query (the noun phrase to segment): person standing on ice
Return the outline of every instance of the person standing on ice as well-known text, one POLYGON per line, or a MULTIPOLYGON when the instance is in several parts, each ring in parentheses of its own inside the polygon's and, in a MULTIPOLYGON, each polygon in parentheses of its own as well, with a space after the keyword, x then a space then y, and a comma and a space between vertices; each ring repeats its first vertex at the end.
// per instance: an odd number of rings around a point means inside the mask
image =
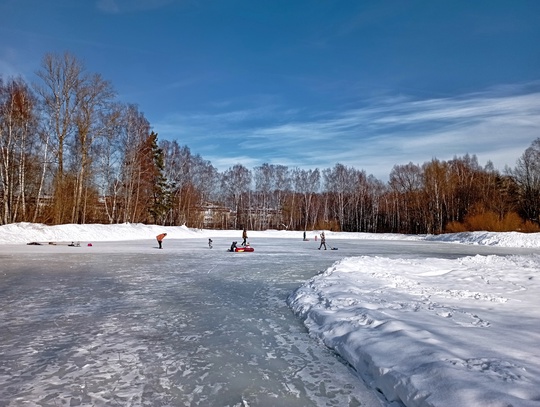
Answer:
POLYGON ((246 228, 243 229, 242 237, 243 239, 242 246, 246 246, 247 242, 247 237, 248 239, 246 228))
POLYGON ((319 251, 323 245, 324 246, 324 250, 327 250, 325 239, 325 234, 323 230, 320 235, 321 242, 319 247, 319 251))
POLYGON ((162 233, 158 235, 157 234, 156 238, 159 245, 159 249, 162 249, 162 242, 165 237, 166 235, 167 237, 167 233, 162 233))

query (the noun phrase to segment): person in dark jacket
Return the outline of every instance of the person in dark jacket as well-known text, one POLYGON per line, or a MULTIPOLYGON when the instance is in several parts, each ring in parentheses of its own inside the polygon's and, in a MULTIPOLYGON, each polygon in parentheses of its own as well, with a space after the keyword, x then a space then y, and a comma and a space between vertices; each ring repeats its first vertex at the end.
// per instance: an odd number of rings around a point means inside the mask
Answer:
POLYGON ((242 246, 246 246, 247 242, 247 238, 248 238, 246 229, 244 227, 242 235, 243 240, 242 245, 242 246))
POLYGON ((321 232, 320 236, 321 242, 319 247, 319 251, 324 245, 324 250, 327 250, 325 238, 325 234, 324 232, 325 231, 321 232))

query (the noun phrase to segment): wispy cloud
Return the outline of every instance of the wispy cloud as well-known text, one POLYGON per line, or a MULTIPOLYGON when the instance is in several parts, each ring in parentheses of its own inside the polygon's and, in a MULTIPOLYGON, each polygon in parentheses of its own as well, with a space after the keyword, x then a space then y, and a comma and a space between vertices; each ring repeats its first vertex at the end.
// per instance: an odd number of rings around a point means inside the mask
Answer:
POLYGON ((306 115, 297 114, 284 118, 275 107, 271 109, 260 108, 226 111, 215 115, 199 114, 179 117, 177 122, 167 124, 166 134, 174 130, 198 135, 187 144, 200 151, 203 156, 220 157, 224 160, 242 155, 244 162, 274 163, 277 158, 304 167, 328 168, 340 163, 362 169, 381 178, 386 178, 394 165, 412 162, 421 164, 436 157, 444 160, 469 153, 477 155, 482 165, 491 160, 501 171, 506 165, 511 166, 536 137, 540 137, 540 91, 536 89, 518 89, 508 87, 452 98, 425 99, 393 98, 372 100, 366 107, 306 115), (278 122, 271 120, 272 116, 281 118, 278 122))

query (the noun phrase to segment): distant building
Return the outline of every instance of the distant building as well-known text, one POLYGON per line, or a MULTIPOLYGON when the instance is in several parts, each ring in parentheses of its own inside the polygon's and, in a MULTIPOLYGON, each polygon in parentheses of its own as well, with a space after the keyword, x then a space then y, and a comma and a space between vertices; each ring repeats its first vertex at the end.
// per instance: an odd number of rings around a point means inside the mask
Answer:
POLYGON ((203 213, 203 228, 212 229, 227 229, 230 227, 229 223, 233 215, 233 213, 230 208, 218 204, 207 202, 200 209, 203 213))

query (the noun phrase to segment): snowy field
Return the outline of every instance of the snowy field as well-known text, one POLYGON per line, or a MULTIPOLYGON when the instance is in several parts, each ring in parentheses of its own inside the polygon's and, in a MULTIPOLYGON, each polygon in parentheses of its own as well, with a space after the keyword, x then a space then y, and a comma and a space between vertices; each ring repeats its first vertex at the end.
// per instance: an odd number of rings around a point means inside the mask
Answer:
POLYGON ((0 406, 57 405, 330 406, 540 406, 540 234, 474 232, 439 236, 413 236, 326 232, 329 251, 318 250, 317 231, 308 231, 309 242, 302 242, 302 233, 282 231, 248 232, 255 253, 226 253, 232 239, 240 242, 241 231, 213 231, 139 225, 66 225, 51 227, 33 224, 0 225, 0 383, 0 406), (158 250, 154 236, 165 231, 164 250, 158 250), (301 321, 309 331, 308 336, 295 321, 301 321), (206 244, 209 237, 215 242, 211 251, 206 244))

